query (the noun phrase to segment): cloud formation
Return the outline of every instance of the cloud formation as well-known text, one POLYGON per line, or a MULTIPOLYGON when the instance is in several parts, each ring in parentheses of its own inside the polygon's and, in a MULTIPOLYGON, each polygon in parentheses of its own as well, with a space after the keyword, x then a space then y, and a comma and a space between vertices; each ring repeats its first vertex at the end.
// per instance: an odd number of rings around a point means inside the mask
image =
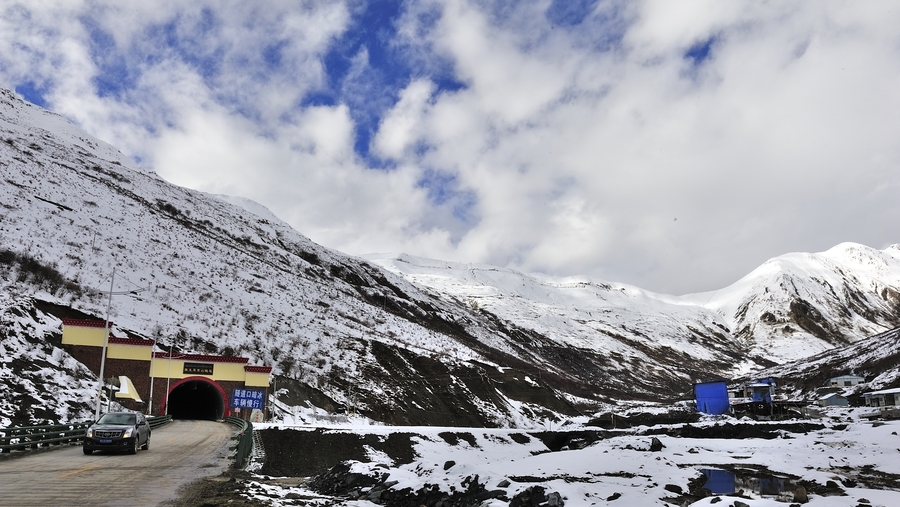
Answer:
POLYGON ((664 292, 681 293, 723 288, 770 257, 793 251, 820 251, 846 240, 881 248, 898 241, 900 173, 900 10, 887 3, 659 1, 483 2, 424 0, 404 3, 311 1, 301 2, 151 2, 125 6, 113 1, 16 3, 0 8, 0 83, 74 120, 172 182, 211 192, 241 195, 260 202, 317 242, 350 253, 397 251, 449 260, 483 262, 560 275, 584 274, 664 292))

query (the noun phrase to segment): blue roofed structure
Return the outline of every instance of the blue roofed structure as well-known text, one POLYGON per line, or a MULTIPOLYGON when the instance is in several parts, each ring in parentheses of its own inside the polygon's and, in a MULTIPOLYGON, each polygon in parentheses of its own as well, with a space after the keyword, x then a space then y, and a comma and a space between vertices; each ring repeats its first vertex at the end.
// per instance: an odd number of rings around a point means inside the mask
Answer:
POLYGON ((696 402, 698 412, 714 415, 720 415, 730 412, 730 406, 727 385, 725 381, 711 381, 709 382, 702 382, 694 384, 694 391, 696 402))
POLYGON ((745 384, 745 396, 751 399, 752 402, 761 403, 771 405, 772 403, 775 392, 775 380, 772 378, 764 378, 745 384))

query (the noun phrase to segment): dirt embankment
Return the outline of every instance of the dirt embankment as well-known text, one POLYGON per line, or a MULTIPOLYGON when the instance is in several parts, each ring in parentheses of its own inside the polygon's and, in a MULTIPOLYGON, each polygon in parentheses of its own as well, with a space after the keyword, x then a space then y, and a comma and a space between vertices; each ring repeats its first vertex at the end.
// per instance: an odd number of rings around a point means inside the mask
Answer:
MULTIPOLYGON (((304 431, 272 429, 259 431, 266 451, 266 461, 258 473, 274 476, 307 477, 323 474, 341 463, 351 460, 363 462, 368 461, 371 450, 388 456, 398 465, 412 463, 417 458, 413 440, 417 435, 413 433, 392 433, 387 435, 363 434, 318 428, 304 431)), ((760 438, 764 439, 781 438, 790 433, 805 433, 825 428, 822 424, 789 422, 764 424, 728 423, 711 426, 694 426, 687 424, 676 427, 651 427, 641 433, 648 436, 664 434, 689 438, 708 438, 731 439, 760 438)), ((549 451, 584 448, 597 441, 620 435, 621 431, 583 429, 574 431, 554 431, 526 432, 511 435, 512 440, 534 438, 541 441, 549 451)), ((450 444, 463 440, 474 444, 474 435, 465 431, 447 431, 438 435, 450 444)))
POLYGON ((413 448, 412 433, 392 433, 385 436, 359 434, 318 428, 306 431, 271 429, 259 432, 265 447, 266 459, 259 473, 274 476, 307 477, 324 473, 333 467, 345 461, 352 460, 364 462, 369 460, 367 447, 390 456, 397 465, 412 463, 416 457, 413 448))
MULTIPOLYGON (((289 481, 332 498, 336 505, 347 499, 364 499, 390 507, 417 507, 424 505, 476 506, 493 497, 508 502, 510 506, 562 506, 562 499, 555 493, 536 485, 510 498, 504 485, 482 483, 477 476, 468 477, 462 486, 448 493, 429 483, 415 490, 408 488, 397 491, 387 474, 361 474, 352 472, 348 461, 369 462, 371 452, 386 454, 397 465, 412 463, 418 458, 414 446, 414 438, 424 438, 413 433, 372 434, 366 435, 345 431, 318 428, 304 431, 271 429, 259 431, 266 451, 266 460, 259 473, 269 478, 254 477, 256 482, 289 481)), ((711 426, 651 427, 641 433, 648 436, 662 434, 692 438, 742 439, 747 438, 790 438, 790 434, 804 433, 824 428, 822 424, 790 422, 763 424, 728 423, 711 426)), ((247 490, 242 483, 250 476, 241 472, 228 471, 224 476, 197 482, 185 490, 179 503, 172 503, 166 507, 185 507, 189 505, 252 507, 268 505, 267 501, 246 498, 247 490)), ((532 438, 540 440, 547 448, 547 453, 587 447, 596 441, 618 436, 622 431, 582 429, 575 431, 554 431, 512 433, 510 439, 525 444, 532 438)), ((671 491, 677 495, 669 500, 676 504, 690 503, 709 494, 703 490, 704 479, 698 478, 689 487, 688 491, 671 491)), ((446 431, 437 435, 452 446, 461 441, 474 445, 475 440, 472 433, 465 431, 446 431)), ((839 488, 806 482, 807 491, 825 495, 839 494, 839 488)), ((896 478, 877 481, 861 473, 859 480, 864 481, 897 484, 896 478)), ((510 480, 529 482, 527 476, 510 480)), ((444 466, 450 468, 457 465, 449 460, 444 466)))
POLYGON ((219 476, 198 480, 180 489, 178 499, 163 503, 160 507, 270 507, 271 503, 267 501, 247 498, 241 495, 244 490, 243 483, 250 478, 250 474, 241 471, 229 470, 219 476))

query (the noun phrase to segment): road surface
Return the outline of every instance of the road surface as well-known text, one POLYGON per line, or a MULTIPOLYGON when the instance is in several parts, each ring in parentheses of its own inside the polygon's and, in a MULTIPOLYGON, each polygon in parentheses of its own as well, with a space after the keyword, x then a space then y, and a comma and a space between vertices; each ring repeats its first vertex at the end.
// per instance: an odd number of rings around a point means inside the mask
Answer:
POLYGON ((67 446, 54 451, 38 452, 20 457, 0 460, 0 506, 20 507, 87 506, 119 506, 130 505, 153 506, 175 498, 180 487, 202 477, 217 475, 230 465, 228 448, 236 428, 227 424, 210 421, 176 421, 152 430, 149 451, 141 450, 135 455, 109 453, 96 451, 91 455, 84 455, 80 446, 67 446))

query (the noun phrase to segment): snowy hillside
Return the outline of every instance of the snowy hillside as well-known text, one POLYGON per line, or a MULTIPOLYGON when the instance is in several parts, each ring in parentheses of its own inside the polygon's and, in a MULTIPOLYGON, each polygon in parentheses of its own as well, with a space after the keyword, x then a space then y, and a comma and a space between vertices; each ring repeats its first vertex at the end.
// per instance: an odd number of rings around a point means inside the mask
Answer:
MULTIPOLYGON (((554 279, 488 266, 475 266, 397 256, 350 257, 312 243, 259 204, 236 197, 213 196, 169 184, 61 118, 0 90, 0 294, 0 386, 9 390, 32 365, 25 364, 24 356, 61 378, 56 385, 81 386, 87 373, 57 346, 61 316, 104 318, 107 292, 112 280, 114 334, 156 339, 161 350, 244 355, 254 363, 271 365, 296 392, 313 393, 330 404, 395 424, 528 425, 628 398, 652 399, 683 396, 695 379, 735 375, 808 355, 899 325, 900 247, 877 251, 858 245, 842 245, 823 254, 794 254, 774 259, 735 284, 718 292, 677 297, 656 294, 623 284, 578 278, 554 279)), ((76 387, 70 401, 47 414, 33 409, 17 416, 18 420, 73 419, 88 398, 76 387)), ((39 406, 48 395, 21 391, 39 406)))
POLYGON ((772 376, 783 380, 782 387, 785 393, 793 397, 813 400, 822 395, 816 392, 817 388, 824 385, 827 379, 846 374, 858 375, 866 379, 864 383, 849 387, 842 387, 839 391, 842 396, 857 402, 863 393, 876 390, 900 387, 900 329, 893 329, 858 342, 829 350, 813 356, 789 363, 772 367, 759 373, 763 376, 772 376))
POLYGON ((687 384, 707 374, 726 375, 761 365, 732 339, 727 321, 716 313, 699 306, 687 304, 675 297, 656 294, 627 285, 580 278, 557 279, 521 273, 510 269, 421 259, 406 255, 394 256, 371 255, 369 260, 405 277, 411 282, 460 299, 474 308, 488 312, 548 339, 547 346, 578 350, 593 357, 607 375, 604 382, 661 392, 669 382, 687 384), (691 370, 694 363, 707 366, 691 370))
MULTIPOLYGON (((423 292, 403 280, 366 263, 317 246, 258 205, 229 198, 242 204, 241 208, 222 199, 168 184, 153 174, 132 167, 120 155, 53 114, 23 102, 8 92, 0 92, 0 169, 2 180, 0 228, 2 291, 7 294, 33 298, 38 308, 29 308, 38 320, 58 323, 66 307, 87 317, 103 318, 114 268, 113 334, 157 339, 160 349, 250 356, 255 363, 273 365, 276 373, 296 378, 323 392, 338 404, 385 419, 391 411, 398 422, 421 419, 431 404, 450 404, 473 423, 518 417, 513 402, 496 409, 496 402, 471 395, 472 382, 457 380, 430 399, 416 393, 423 389, 419 361, 431 360, 441 366, 428 368, 432 376, 481 379, 479 370, 494 363, 488 356, 504 357, 512 350, 490 321, 457 304, 423 292), (417 403, 422 416, 406 413, 408 403, 417 403), (57 309, 55 317, 43 314, 44 302, 57 309)), ((5 339, 2 367, 11 371, 17 352, 5 339)), ((553 389, 544 385, 534 389, 549 397, 552 404, 560 403, 553 389)), ((4 326, 4 336, 23 334, 15 329, 4 326)), ((65 354, 57 349, 46 353, 65 354)))
POLYGON ((850 343, 900 325, 900 244, 881 251, 848 242, 821 254, 789 254, 772 259, 731 286, 718 291, 678 297, 658 294, 620 283, 578 278, 558 279, 489 266, 454 263, 417 258, 406 255, 371 255, 366 258, 415 283, 452 296, 548 337, 562 346, 584 349, 646 363, 659 356, 677 353, 712 362, 726 362, 718 372, 724 375, 739 375, 766 364, 781 364, 850 343))
POLYGON ((91 400, 96 391, 96 378, 87 368, 53 344, 52 335, 59 335, 59 322, 38 314, 27 298, 11 296, 0 292, 0 384, 3 394, 0 398, 0 427, 9 427, 13 422, 86 420, 93 413, 84 401, 91 400))
POLYGON ((838 346, 854 342, 900 325, 900 245, 893 245, 881 251, 854 243, 844 243, 825 252, 786 254, 770 260, 731 286, 719 291, 688 296, 684 299, 717 311, 727 319, 736 337, 759 351, 769 351, 776 362, 798 359, 838 346))

